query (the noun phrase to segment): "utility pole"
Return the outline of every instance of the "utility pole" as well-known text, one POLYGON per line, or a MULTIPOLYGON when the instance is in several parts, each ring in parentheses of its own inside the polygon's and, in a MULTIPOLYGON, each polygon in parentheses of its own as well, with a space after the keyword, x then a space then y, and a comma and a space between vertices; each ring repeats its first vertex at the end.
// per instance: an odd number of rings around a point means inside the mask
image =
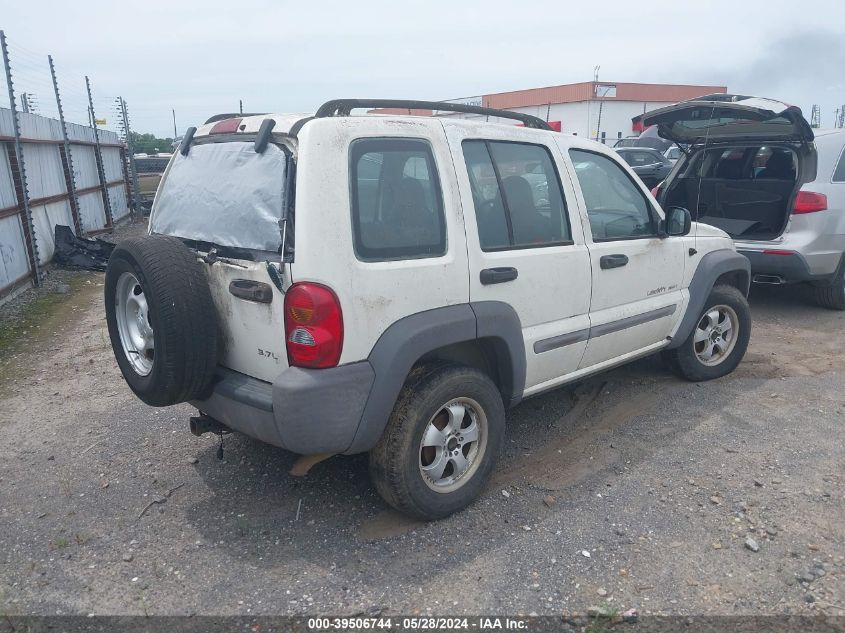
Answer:
POLYGON ((174 141, 175 141, 178 135, 176 121, 175 113, 175 109, 172 109, 173 124, 174 134, 174 141))
POLYGON ((242 99, 240 100, 239 101, 239 113, 242 114, 243 114, 243 103, 242 99))
MULTIPOLYGON (((123 121, 123 126, 126 137, 127 149, 129 156, 129 162, 132 181, 133 197, 133 216, 137 216, 136 214, 140 213, 139 185, 138 181, 136 164, 134 157, 134 147, 131 138, 131 132, 129 124, 129 118, 125 100, 121 97, 119 97, 120 108, 123 121)), ((175 129, 175 117, 174 119, 174 131, 175 129)))
MULTIPOLYGON (((599 70, 601 70, 601 66, 595 66, 593 69, 593 97, 598 99, 599 93, 599 87, 598 83, 599 79, 599 70)), ((604 100, 599 100, 599 114, 598 121, 596 121, 596 141, 597 143, 601 134, 601 112, 604 106, 604 100)))
POLYGON ((61 155, 67 190, 70 196, 70 207, 76 235, 82 235, 83 233, 79 211, 79 206, 75 184, 75 177, 73 167, 73 161, 68 139, 66 123, 63 112, 63 108, 56 76, 54 64, 52 56, 48 54, 48 61, 55 94, 61 130, 63 137, 63 143, 61 155))
MULTIPOLYGON (((595 139, 598 143, 601 132, 601 122, 603 106, 603 98, 599 102, 599 108, 597 121, 596 134, 595 139)), ((598 65, 594 67, 594 86, 593 84, 594 97, 599 98, 599 88, 597 83, 599 74, 600 66, 598 65)))
POLYGON ((7 44, 4 31, 0 29, 0 46, 7 82, 8 93, 12 117, 12 122, 14 138, 14 152, 8 152, 9 161, 18 204, 23 208, 24 215, 22 222, 25 242, 28 249, 31 271, 33 275, 33 282, 36 286, 40 286, 42 282, 42 275, 34 224, 29 201, 24 158, 22 149, 19 114, 17 110, 7 44))
POLYGON ((106 223, 106 227, 113 227, 113 219, 102 157, 102 149, 100 143, 90 84, 88 76, 85 76, 86 87, 88 98, 92 126, 94 131, 97 167, 102 188, 102 195, 103 199, 106 223))

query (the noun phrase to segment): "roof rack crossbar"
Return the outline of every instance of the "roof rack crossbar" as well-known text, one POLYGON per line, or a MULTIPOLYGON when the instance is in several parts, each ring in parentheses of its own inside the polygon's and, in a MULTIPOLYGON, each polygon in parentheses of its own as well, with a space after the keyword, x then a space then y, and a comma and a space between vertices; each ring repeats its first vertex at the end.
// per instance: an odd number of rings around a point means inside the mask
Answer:
POLYGON ((526 127, 545 130, 552 130, 546 121, 532 115, 505 110, 445 102, 385 99, 335 99, 325 103, 316 111, 315 118, 321 118, 339 116, 348 116, 353 109, 372 108, 429 109, 433 111, 443 111, 467 113, 518 120, 523 123, 526 127))

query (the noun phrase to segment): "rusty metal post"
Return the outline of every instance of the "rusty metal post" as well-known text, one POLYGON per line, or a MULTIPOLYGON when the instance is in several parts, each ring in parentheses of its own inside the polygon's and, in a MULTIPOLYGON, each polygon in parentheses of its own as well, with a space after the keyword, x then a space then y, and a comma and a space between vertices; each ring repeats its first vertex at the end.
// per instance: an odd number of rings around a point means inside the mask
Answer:
POLYGON ((113 227, 113 221, 112 213, 104 167, 102 156, 102 149, 100 143, 90 84, 88 76, 85 76, 86 87, 89 103, 89 111, 91 118, 91 123, 94 130, 96 158, 98 173, 101 185, 106 222, 106 227, 113 227))
POLYGON ((36 286, 40 286, 42 282, 42 274, 37 243, 27 187, 25 167, 21 141, 20 122, 16 104, 7 44, 4 31, 0 30, 0 45, 6 77, 9 98, 12 115, 14 138, 14 152, 9 152, 9 160, 18 202, 23 212, 22 222, 25 240, 28 252, 33 281, 36 286))
POLYGON ((66 122, 64 116, 62 103, 52 56, 48 54, 48 59, 56 100, 59 119, 63 137, 63 145, 61 151, 62 166, 64 172, 66 187, 69 194, 69 202, 76 235, 83 235, 83 230, 80 217, 78 200, 76 192, 75 177, 73 169, 73 161, 68 138, 66 122))
POLYGON ((133 218, 136 219, 142 215, 140 204, 139 186, 136 163, 134 157, 134 146, 131 137, 131 131, 129 123, 129 117, 126 103, 122 97, 119 97, 120 103, 120 107, 126 139, 130 172, 131 172, 133 198, 131 207, 133 210, 133 218))

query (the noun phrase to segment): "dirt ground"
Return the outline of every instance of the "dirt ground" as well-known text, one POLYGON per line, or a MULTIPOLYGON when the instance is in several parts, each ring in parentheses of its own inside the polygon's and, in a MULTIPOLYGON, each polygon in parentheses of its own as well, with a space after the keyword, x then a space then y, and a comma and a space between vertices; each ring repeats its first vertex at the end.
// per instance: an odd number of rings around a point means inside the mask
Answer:
POLYGON ((845 315, 815 307, 801 289, 754 289, 751 298, 754 326, 750 351, 734 375, 707 384, 690 384, 674 377, 653 357, 526 402, 508 413, 507 445, 491 485, 471 508, 439 523, 419 524, 388 510, 367 481, 366 456, 336 457, 317 465, 305 479, 286 474, 296 457, 242 436, 227 436, 220 462, 216 436, 193 437, 187 430, 191 406, 151 409, 132 396, 114 362, 104 322, 101 273, 52 272, 56 284, 0 310, 0 614, 457 614, 562 614, 597 607, 620 613, 633 607, 643 614, 845 614, 845 315))

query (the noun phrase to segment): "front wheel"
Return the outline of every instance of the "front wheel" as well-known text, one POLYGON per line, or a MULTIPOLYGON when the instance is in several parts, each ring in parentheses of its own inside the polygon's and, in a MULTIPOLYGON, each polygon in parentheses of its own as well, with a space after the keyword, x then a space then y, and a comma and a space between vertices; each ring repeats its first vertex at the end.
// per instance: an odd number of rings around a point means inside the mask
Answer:
POLYGON ((663 356, 671 368, 683 378, 693 381, 711 380, 731 373, 743 358, 749 342, 751 330, 750 310, 746 299, 740 291, 731 286, 720 285, 713 289, 697 322, 696 326, 680 347, 663 352, 663 356))
POLYGON ((415 368, 404 385, 382 438, 369 454, 371 478, 377 490, 387 503, 404 513, 423 520, 433 520, 443 518, 467 506, 477 497, 491 474, 504 437, 504 408, 499 390, 488 376, 475 369, 453 365, 436 364, 415 368))

